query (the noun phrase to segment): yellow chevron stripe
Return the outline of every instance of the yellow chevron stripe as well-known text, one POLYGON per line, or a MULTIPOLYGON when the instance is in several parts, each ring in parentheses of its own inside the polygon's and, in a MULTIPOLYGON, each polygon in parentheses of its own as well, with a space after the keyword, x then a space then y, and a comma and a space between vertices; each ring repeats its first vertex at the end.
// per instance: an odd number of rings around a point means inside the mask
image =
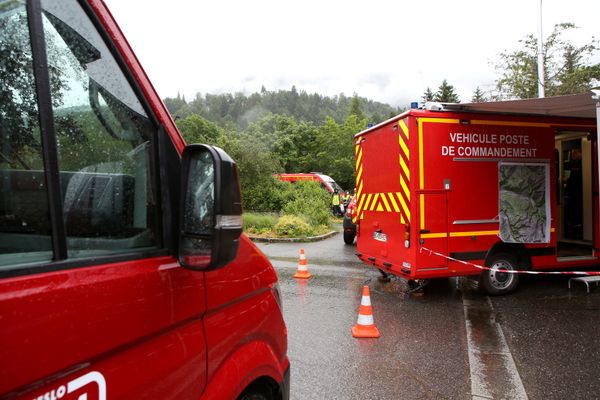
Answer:
POLYGON ((398 212, 400 215, 400 222, 403 224, 407 223, 406 222, 403 214, 397 204, 396 201, 395 197, 401 194, 397 192, 395 194, 393 193, 388 193, 390 199, 394 207, 395 212, 398 212))
POLYGON ((370 211, 374 211, 377 204, 378 204, 379 194, 380 193, 376 193, 371 204, 370 211))
POLYGON ((399 123, 399 125, 402 130, 406 136, 408 139, 409 137, 409 132, 408 128, 405 123, 404 120, 400 120, 399 123))
POLYGON ((362 180, 358 186, 357 192, 356 193, 357 199, 360 199, 363 187, 363 183, 362 180))
POLYGON ((383 207, 381 201, 380 204, 379 202, 375 211, 379 212, 384 211, 383 207))
POLYGON ((410 202, 410 192, 408 187, 405 182, 403 177, 401 175, 400 178, 400 183, 408 201, 410 202))
POLYGON ((398 192, 398 196, 397 196, 399 200, 403 210, 409 222, 410 222, 411 219, 410 212, 409 208, 401 195, 398 192))
POLYGON ((409 150, 401 135, 398 135, 399 139, 399 143, 401 148, 403 151, 408 161, 409 160, 410 160, 409 154, 409 150))
POLYGON ((399 161, 403 171, 405 172, 407 178, 410 182, 410 173, 408 167, 405 162, 402 156, 403 155, 399 155, 399 161))
POLYGON ((381 198, 382 200, 384 205, 387 212, 391 212, 391 209, 387 200, 387 196, 383 193, 381 194, 381 198))
POLYGON ((359 215, 361 213, 364 201, 366 197, 365 195, 362 195, 358 197, 357 213, 355 214, 359 215))
POLYGON ((400 210, 396 201, 394 198, 395 197, 393 193, 388 193, 388 198, 389 196, 390 201, 395 212, 400 212, 400 210))
POLYGON ((372 197, 372 195, 373 194, 369 193, 366 198, 365 204, 364 205, 361 209, 361 211, 368 210, 372 197))
POLYGON ((356 170, 361 165, 362 157, 362 149, 359 149, 358 154, 357 152, 356 165, 356 170))
POLYGON ((362 176, 363 168, 363 167, 361 164, 360 166, 357 173, 356 180, 358 182, 359 182, 362 176))

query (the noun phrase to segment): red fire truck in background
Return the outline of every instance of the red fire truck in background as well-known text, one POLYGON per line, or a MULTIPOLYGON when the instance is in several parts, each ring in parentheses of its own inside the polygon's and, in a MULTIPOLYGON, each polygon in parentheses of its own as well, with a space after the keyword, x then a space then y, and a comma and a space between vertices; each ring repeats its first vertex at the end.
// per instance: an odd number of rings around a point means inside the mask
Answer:
POLYGON ((315 181, 320 182, 323 187, 330 193, 332 193, 337 190, 340 194, 343 190, 332 178, 326 175, 320 173, 314 172, 309 173, 284 173, 274 174, 273 176, 282 181, 292 182, 303 181, 315 181))
POLYGON ((0 93, 0 263, 0 398, 5 399, 287 399, 289 395, 290 364, 287 356, 287 338, 276 272, 266 258, 242 232, 241 197, 236 163, 222 150, 211 146, 186 144, 112 16, 101 0, 0 1, 0 93))
POLYGON ((598 224, 597 132, 595 119, 511 115, 496 113, 476 113, 412 109, 400 115, 357 134, 355 138, 357 205, 357 255, 365 263, 411 281, 454 276, 479 275, 480 287, 491 294, 503 294, 516 289, 519 276, 502 271, 518 269, 542 270, 600 265, 600 238, 598 224), (490 267, 485 271, 433 253, 490 267))

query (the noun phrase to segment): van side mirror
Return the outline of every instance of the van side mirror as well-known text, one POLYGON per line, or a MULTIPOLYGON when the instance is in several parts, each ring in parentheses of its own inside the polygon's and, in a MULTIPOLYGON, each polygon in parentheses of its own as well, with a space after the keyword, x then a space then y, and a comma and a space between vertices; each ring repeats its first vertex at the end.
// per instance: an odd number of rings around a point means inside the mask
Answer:
POLYGON ((226 265, 236 257, 242 228, 242 215, 241 194, 237 166, 225 151, 217 147, 207 145, 193 144, 185 147, 182 156, 182 183, 181 188, 179 258, 181 265, 190 269, 201 270, 215 269, 226 265))

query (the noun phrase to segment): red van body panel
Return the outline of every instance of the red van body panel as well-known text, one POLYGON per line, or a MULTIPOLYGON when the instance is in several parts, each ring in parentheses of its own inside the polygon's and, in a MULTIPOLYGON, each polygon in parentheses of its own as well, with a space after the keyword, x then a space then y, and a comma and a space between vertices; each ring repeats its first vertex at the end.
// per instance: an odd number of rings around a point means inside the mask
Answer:
POLYGON ((277 298, 276 288, 277 278, 275 271, 264 255, 246 236, 242 236, 235 267, 205 273, 208 305, 204 321, 208 352, 208 378, 210 382, 219 374, 226 373, 223 379, 232 380, 234 376, 242 377, 247 374, 251 375, 266 369, 272 369, 273 365, 284 366, 279 372, 274 371, 277 382, 283 378, 282 372, 289 363, 285 355, 287 350, 287 333, 277 298), (248 298, 240 299, 242 293, 247 294, 248 298), (258 351, 252 355, 253 349, 258 351))
POLYGON ((165 389, 176 384, 181 393, 197 393, 206 383, 206 373, 204 335, 201 320, 205 307, 205 289, 202 274, 183 269, 172 257, 155 258, 3 279, 0 288, 0 313, 3 327, 0 331, 0 393, 9 393, 17 389, 33 388, 49 379, 69 373, 82 374, 91 368, 101 371, 106 381, 110 382, 111 396, 118 398, 120 384, 115 386, 113 377, 120 381, 135 366, 136 380, 128 379, 125 393, 153 393, 168 398, 170 393, 153 387, 152 382, 158 379, 164 382, 165 389), (114 349, 118 349, 125 362, 119 363, 112 361, 114 349), (197 377, 186 382, 177 382, 180 375, 197 377), (100 368, 104 364, 108 369, 100 368))
MULTIPOLYGON (((37 265, 22 273, 0 278, 0 398, 47 399, 236 399, 252 382, 269 380, 285 400, 289 395, 289 361, 287 355, 287 333, 280 305, 276 272, 268 260, 248 238, 242 234, 236 259, 225 267, 207 272, 195 271, 181 267, 175 254, 168 254, 167 249, 155 249, 152 256, 133 255, 129 261, 102 263, 92 259, 83 260, 81 265, 48 267, 37 265)), ((101 0, 89 0, 89 8, 126 64, 132 79, 142 92, 145 101, 181 156, 185 142, 116 23, 101 0)))

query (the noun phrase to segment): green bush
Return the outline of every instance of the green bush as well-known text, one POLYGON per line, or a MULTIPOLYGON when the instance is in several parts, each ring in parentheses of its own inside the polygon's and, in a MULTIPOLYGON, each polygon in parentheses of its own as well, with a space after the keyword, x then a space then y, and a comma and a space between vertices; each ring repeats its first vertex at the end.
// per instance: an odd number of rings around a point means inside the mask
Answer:
POLYGON ((292 184, 288 182, 283 182, 273 177, 268 177, 252 187, 248 187, 243 193, 243 205, 245 210, 250 210, 260 212, 280 212, 283 208, 294 196, 294 189, 292 184))
POLYGON ((301 237, 310 236, 313 231, 310 225, 302 218, 297 216, 289 215, 285 215, 280 217, 274 228, 275 233, 280 236, 293 237, 301 237))
POLYGON ((287 215, 292 215, 301 216, 313 226, 325 225, 329 226, 330 208, 330 197, 327 191, 323 190, 321 186, 318 182, 297 182, 294 186, 293 196, 291 200, 287 202, 283 208, 283 213, 287 215))
POLYGON ((265 233, 273 230, 278 218, 276 215, 272 214, 246 213, 243 214, 243 220, 244 230, 248 232, 255 233, 265 233))

